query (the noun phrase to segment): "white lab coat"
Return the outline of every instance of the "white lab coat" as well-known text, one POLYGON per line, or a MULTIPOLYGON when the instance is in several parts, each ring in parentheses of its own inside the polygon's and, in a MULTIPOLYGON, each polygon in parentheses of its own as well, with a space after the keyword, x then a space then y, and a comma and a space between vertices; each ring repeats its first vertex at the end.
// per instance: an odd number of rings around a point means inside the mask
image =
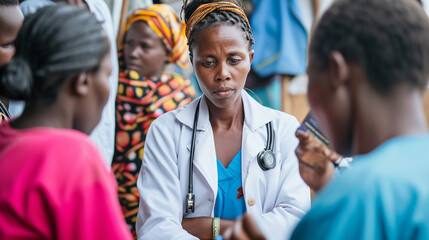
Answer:
MULTIPOLYGON (((189 218, 205 216, 212 217, 218 189, 217 163, 213 133, 209 119, 209 115, 206 101, 203 96, 200 106, 199 119, 197 128, 193 179, 194 177, 195 212, 185 214, 185 201, 188 189, 189 160, 192 130, 195 110, 198 99, 183 108, 164 114, 154 121, 149 130, 146 140, 142 166, 137 184, 140 195, 140 204, 136 226, 139 240, 148 239, 197 239, 182 228, 181 224, 182 218, 189 218)), ((287 239, 298 222, 310 207, 310 190, 299 175, 298 164, 294 151, 298 142, 294 134, 298 126, 297 119, 287 114, 264 107, 258 103, 243 90, 242 95, 245 119, 243 127, 242 148, 242 176, 243 190, 247 211, 253 215, 264 234, 270 239, 287 239), (275 168, 264 172, 258 165, 256 157, 259 152, 264 149, 267 139, 267 132, 265 124, 272 120, 275 134, 274 152, 278 163, 275 168)))

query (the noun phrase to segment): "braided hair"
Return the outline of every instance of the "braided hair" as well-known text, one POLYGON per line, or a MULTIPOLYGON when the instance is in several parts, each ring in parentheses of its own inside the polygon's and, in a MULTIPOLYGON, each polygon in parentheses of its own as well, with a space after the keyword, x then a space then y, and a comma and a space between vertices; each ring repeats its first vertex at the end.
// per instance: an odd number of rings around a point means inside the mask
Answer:
POLYGON ((36 99, 43 100, 48 103, 56 99, 59 88, 68 80, 86 71, 97 72, 102 59, 109 51, 109 42, 100 24, 92 14, 85 10, 65 4, 57 4, 41 9, 34 14, 27 16, 15 41, 16 52, 14 58, 0 69, 0 95, 13 100, 29 100, 36 99))
MULTIPOLYGON (((209 27, 225 24, 239 27, 245 35, 246 39, 249 43, 249 51, 253 48, 254 41, 251 30, 246 21, 243 17, 233 12, 229 11, 221 11, 217 10, 209 14, 202 20, 198 23, 192 31, 188 40, 189 49, 192 51, 192 44, 194 43, 196 32, 200 31, 201 29, 205 29, 209 27)), ((183 13, 184 11, 185 21, 187 25, 190 18, 193 13, 200 5, 215 2, 222 1, 226 0, 194 0, 189 3, 189 0, 185 0, 182 9, 183 13)), ((241 8, 243 8, 242 2, 239 0, 227 0, 227 1, 235 4, 241 8)))
POLYGON ((14 7, 12 6, 19 6, 19 1, 17 0, 0 0, 0 6, 10 7, 10 6, 14 7))

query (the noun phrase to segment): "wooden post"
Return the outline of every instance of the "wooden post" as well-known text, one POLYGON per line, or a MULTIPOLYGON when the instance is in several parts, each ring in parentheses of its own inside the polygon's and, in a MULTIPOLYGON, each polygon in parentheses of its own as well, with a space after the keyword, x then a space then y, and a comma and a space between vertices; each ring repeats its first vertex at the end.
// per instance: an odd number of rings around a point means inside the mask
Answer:
POLYGON ((320 7, 320 0, 312 0, 313 10, 313 19, 315 20, 317 19, 320 7))
POLYGON ((117 48, 119 49, 121 46, 124 35, 124 31, 126 23, 128 6, 129 1, 127 0, 123 0, 122 5, 120 20, 118 29, 117 40, 117 48))
POLYGON ((281 103, 282 111, 287 113, 292 114, 292 97, 289 93, 288 88, 289 90, 289 85, 292 80, 292 78, 291 76, 283 75, 281 79, 281 88, 282 98, 281 103))
POLYGON ((424 96, 424 100, 423 105, 426 117, 426 119, 429 127, 429 88, 427 88, 425 93, 424 96))
POLYGON ((299 94, 291 95, 288 90, 291 82, 294 79, 290 76, 283 76, 281 81, 282 95, 282 111, 283 111, 296 117, 299 122, 302 122, 309 111, 310 110, 306 94, 299 94))

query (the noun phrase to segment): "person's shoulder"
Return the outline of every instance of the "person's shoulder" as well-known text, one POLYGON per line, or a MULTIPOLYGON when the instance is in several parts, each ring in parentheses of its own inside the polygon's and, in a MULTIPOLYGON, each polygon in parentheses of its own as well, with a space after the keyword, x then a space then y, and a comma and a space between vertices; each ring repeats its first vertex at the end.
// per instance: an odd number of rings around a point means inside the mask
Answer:
POLYGON ((285 122, 292 123, 296 125, 300 124, 299 123, 296 117, 290 114, 277 110, 273 110, 275 113, 277 117, 278 115, 279 121, 285 122))
POLYGON ((382 192, 386 193, 390 191, 389 189, 398 182, 396 178, 401 177, 398 175, 390 174, 388 168, 393 167, 380 165, 377 161, 383 155, 373 154, 366 154, 354 158, 353 162, 350 168, 344 170, 338 175, 333 178, 318 195, 314 202, 315 211, 324 211, 327 209, 333 208, 336 206, 348 206, 357 204, 370 206, 367 204, 372 204, 375 199, 382 199, 382 192))
POLYGON ((26 129, 18 129, 12 128, 8 123, 2 126, 7 130, 9 134, 14 135, 18 140, 27 141, 32 141, 36 138, 38 140, 33 143, 37 145, 49 143, 50 148, 60 145, 67 144, 75 145, 82 142, 89 141, 87 135, 83 133, 76 130, 46 127, 38 127, 26 129))
POLYGON ((98 179, 104 179, 107 174, 107 169, 103 161, 101 154, 95 144, 90 140, 89 136, 76 130, 68 129, 57 129, 57 130, 46 133, 41 142, 45 148, 45 149, 41 156, 43 156, 43 161, 48 162, 53 166, 57 166, 58 171, 62 170, 68 177, 73 176, 85 176, 85 181, 92 179, 91 181, 98 179))
POLYGON ((48 167, 53 169, 57 172, 66 175, 70 175, 74 172, 76 176, 82 174, 88 169, 98 168, 100 166, 106 168, 103 164, 101 156, 96 147, 90 140, 87 135, 76 130, 66 129, 61 129, 44 127, 21 130, 17 130, 9 127, 6 131, 10 137, 9 152, 16 160, 28 164, 32 162, 37 164, 41 169, 48 167))
POLYGON ((61 146, 65 144, 66 144, 71 147, 78 146, 82 146, 82 144, 87 144, 92 145, 89 139, 88 135, 85 134, 79 131, 71 129, 50 129, 42 130, 41 128, 40 132, 36 133, 34 133, 40 136, 41 140, 47 141, 51 141, 53 142, 49 145, 52 146, 61 146))
POLYGON ((260 113, 257 114, 270 115, 271 115, 273 119, 273 120, 278 121, 282 123, 291 123, 298 124, 298 121, 296 117, 290 114, 286 113, 282 111, 267 107, 258 102, 254 99, 246 92, 246 98, 249 99, 250 105, 252 105, 252 108, 257 109, 260 113))
POLYGON ((88 135, 76 130, 68 129, 41 128, 28 131, 28 132, 23 135, 26 142, 22 143, 27 145, 28 141, 33 142, 30 146, 33 145, 37 149, 39 149, 40 153, 44 155, 60 155, 67 158, 68 157, 73 158, 75 162, 87 158, 82 156, 92 156, 93 158, 97 158, 99 153, 96 147, 89 138, 88 135), (34 143, 34 139, 37 139, 34 143))
POLYGON ((372 177, 379 177, 397 179, 403 175, 407 178, 407 174, 402 174, 407 172, 418 171, 419 168, 429 167, 429 142, 429 135, 425 134, 426 135, 414 136, 404 136, 391 139, 386 141, 370 152, 356 157, 353 164, 353 168, 363 171, 370 172, 372 177))
POLYGON ((350 219, 360 212, 365 205, 368 210, 373 206, 373 201, 379 193, 376 189, 378 189, 376 180, 358 168, 345 169, 339 176, 337 176, 330 181, 318 194, 314 199, 310 210, 302 220, 302 225, 315 224, 316 222, 325 221, 327 217, 331 219, 329 221, 333 224, 339 221, 343 221, 346 216, 350 214, 350 219))
POLYGON ((429 167, 429 135, 421 135, 419 136, 404 136, 391 139, 385 142, 369 153, 356 157, 351 166, 353 171, 349 178, 357 179, 360 174, 366 177, 360 183, 364 183, 368 189, 372 189, 375 194, 383 189, 383 192, 388 193, 393 195, 398 189, 411 195, 419 193, 427 189, 426 184, 421 184, 429 182, 429 174, 426 173, 429 167))

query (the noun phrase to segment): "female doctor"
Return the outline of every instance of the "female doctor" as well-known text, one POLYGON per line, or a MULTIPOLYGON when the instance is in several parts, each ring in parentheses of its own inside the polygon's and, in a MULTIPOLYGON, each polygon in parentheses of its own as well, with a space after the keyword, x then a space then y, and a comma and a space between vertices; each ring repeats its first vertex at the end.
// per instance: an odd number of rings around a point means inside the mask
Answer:
POLYGON ((256 217, 258 226, 269 239, 287 239, 300 219, 310 207, 310 191, 299 175, 298 164, 294 151, 298 142, 294 134, 298 126, 297 120, 290 115, 264 107, 252 99, 243 89, 254 56, 252 32, 248 20, 238 2, 232 1, 217 1, 195 0, 189 3, 185 1, 184 5, 185 19, 187 26, 186 32, 190 49, 190 58, 197 78, 204 95, 183 108, 164 114, 152 123, 147 136, 141 171, 137 184, 140 195, 140 203, 136 226, 138 239, 213 239, 219 235, 246 211, 256 217))

